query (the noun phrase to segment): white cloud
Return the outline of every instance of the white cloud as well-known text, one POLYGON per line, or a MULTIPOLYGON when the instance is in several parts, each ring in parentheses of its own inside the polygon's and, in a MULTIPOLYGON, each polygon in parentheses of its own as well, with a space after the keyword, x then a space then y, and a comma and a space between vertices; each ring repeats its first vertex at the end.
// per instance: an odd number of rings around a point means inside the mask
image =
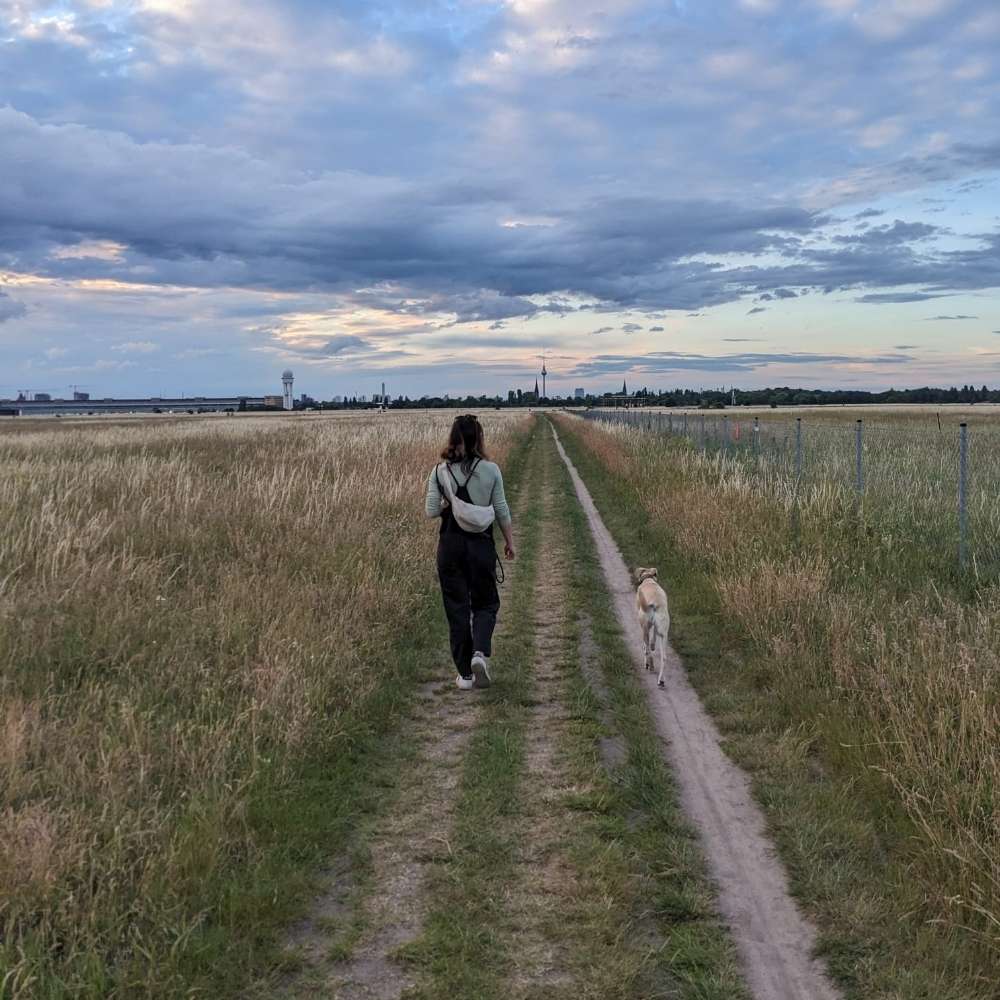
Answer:
POLYGON ((154 353, 160 349, 159 345, 151 341, 146 340, 144 341, 129 341, 120 343, 113 346, 112 350, 123 353, 144 354, 154 353))
POLYGON ((57 260, 82 259, 92 258, 98 260, 117 261, 122 259, 123 253, 126 249, 125 245, 108 240, 86 240, 79 243, 60 246, 54 249, 50 256, 57 260))
POLYGON ((780 0, 739 0, 741 7, 755 14, 770 14, 775 12, 780 6, 780 0))
POLYGON ((873 123, 861 129, 858 134, 858 140, 861 146, 867 149, 878 149, 896 142, 904 133, 903 124, 897 119, 885 119, 873 123))

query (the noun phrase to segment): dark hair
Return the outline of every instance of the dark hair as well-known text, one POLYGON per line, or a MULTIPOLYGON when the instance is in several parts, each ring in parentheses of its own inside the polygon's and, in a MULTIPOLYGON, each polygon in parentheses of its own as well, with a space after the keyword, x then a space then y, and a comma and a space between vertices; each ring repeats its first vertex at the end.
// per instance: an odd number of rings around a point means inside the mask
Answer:
POLYGON ((477 417, 472 414, 464 414, 455 418, 449 434, 448 442, 441 454, 442 459, 450 463, 460 462, 462 470, 467 476, 470 472, 475 459, 488 459, 484 444, 483 429, 477 417))

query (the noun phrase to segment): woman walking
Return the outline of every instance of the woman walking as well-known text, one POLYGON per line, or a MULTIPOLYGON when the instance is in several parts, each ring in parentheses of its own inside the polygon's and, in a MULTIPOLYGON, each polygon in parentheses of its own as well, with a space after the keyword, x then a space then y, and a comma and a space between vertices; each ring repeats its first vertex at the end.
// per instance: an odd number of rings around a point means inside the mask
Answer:
POLYGON ((504 534, 506 559, 515 558, 510 512, 505 498, 501 471, 486 455, 482 427, 476 416, 469 414, 456 417, 439 465, 433 469, 428 480, 425 510, 429 518, 441 517, 437 559, 437 566, 445 612, 449 623, 451 653, 458 672, 456 683, 461 690, 490 686, 491 678, 488 662, 499 603, 496 579, 497 559, 489 507, 504 534))

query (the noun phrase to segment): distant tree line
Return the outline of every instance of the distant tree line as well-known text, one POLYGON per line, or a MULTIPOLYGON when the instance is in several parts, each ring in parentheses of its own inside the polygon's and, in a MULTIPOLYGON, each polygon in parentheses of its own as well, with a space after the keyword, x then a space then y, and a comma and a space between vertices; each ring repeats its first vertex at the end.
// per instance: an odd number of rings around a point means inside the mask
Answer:
MULTIPOLYGON (((814 389, 783 387, 756 389, 690 389, 654 390, 643 388, 627 395, 644 405, 712 409, 721 409, 734 404, 740 406, 774 406, 914 403, 949 404, 1000 403, 1000 388, 990 389, 986 386, 964 385, 946 388, 926 387, 906 389, 891 388, 880 392, 852 389, 814 389)), ((582 407, 613 404, 615 397, 622 398, 620 393, 589 394, 580 398, 553 396, 539 400, 535 393, 510 390, 506 396, 468 395, 464 397, 436 396, 411 397, 401 395, 386 402, 387 409, 432 408, 455 409, 537 407, 582 407)), ((356 398, 347 398, 341 401, 314 401, 309 405, 318 409, 378 409, 382 404, 356 398)))

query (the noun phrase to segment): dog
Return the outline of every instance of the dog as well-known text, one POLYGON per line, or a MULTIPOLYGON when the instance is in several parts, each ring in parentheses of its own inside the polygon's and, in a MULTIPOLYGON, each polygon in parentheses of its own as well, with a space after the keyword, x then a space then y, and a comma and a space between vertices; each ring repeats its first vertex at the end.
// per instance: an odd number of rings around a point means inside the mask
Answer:
POLYGON ((644 664, 647 670, 653 670, 653 655, 659 644, 659 663, 658 686, 664 688, 665 653, 670 622, 667 595, 657 581, 657 569, 650 567, 635 567, 634 578, 637 585, 636 601, 638 615, 643 637, 644 664))

